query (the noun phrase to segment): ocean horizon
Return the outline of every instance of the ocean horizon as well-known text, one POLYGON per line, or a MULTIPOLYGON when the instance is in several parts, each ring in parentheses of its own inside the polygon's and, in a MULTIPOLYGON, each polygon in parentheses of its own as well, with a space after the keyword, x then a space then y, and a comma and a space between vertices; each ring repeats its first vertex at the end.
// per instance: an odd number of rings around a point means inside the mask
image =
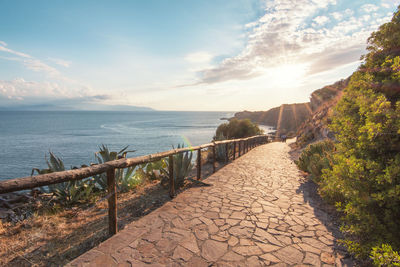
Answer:
POLYGON ((214 136, 216 128, 225 121, 220 118, 231 118, 235 112, 158 111, 0 111, 0 141, 2 145, 2 152, 0 156, 0 180, 29 176, 33 168, 47 168, 45 157, 51 152, 62 159, 66 168, 86 164, 95 163, 94 153, 98 151, 102 144, 107 145, 112 151, 118 151, 128 145, 128 150, 137 150, 132 153, 128 153, 128 157, 135 157, 168 150, 179 144, 192 145, 198 145, 210 142, 214 136))

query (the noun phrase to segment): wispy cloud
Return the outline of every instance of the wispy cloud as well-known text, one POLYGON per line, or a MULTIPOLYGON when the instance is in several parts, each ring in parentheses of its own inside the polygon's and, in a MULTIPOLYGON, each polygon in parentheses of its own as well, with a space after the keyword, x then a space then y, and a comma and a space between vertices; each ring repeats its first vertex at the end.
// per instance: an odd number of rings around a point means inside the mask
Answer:
POLYGON ((376 11, 380 8, 379 7, 373 4, 366 4, 361 7, 364 11, 369 13, 370 12, 376 11))
POLYGON ((48 58, 48 60, 56 64, 67 68, 71 66, 72 62, 70 61, 65 60, 57 58, 48 58))
POLYGON ((53 98, 62 96, 65 97, 72 97, 67 89, 59 84, 54 82, 45 82, 27 81, 22 78, 18 78, 13 80, 0 80, 0 94, 9 99, 19 100, 23 100, 27 97, 38 97, 53 98))
MULTIPOLYGON (((329 14, 336 20, 331 20, 326 16, 316 14, 326 13, 328 7, 336 5, 336 0, 279 0, 266 2, 265 14, 257 21, 247 24, 245 28, 249 29, 247 45, 238 55, 224 59, 219 65, 199 71, 200 80, 195 84, 202 83, 210 84, 234 80, 246 80, 262 75, 267 71, 275 66, 289 64, 301 64, 305 63, 309 65, 309 72, 314 74, 357 61, 361 54, 365 53, 366 40, 371 32, 377 28, 380 24, 390 19, 386 14, 373 16, 368 19, 360 19, 355 17, 353 11, 349 9, 329 14)), ((363 5, 362 9, 366 16, 378 7, 372 5, 363 5)))
MULTIPOLYGON (((90 98, 96 96, 97 92, 85 84, 70 78, 65 75, 56 68, 47 64, 42 60, 36 58, 28 54, 8 48, 6 43, 4 41, 0 41, 0 51, 4 52, 6 56, 0 55, 0 59, 19 62, 28 70, 35 72, 41 73, 45 75, 45 80, 40 82, 36 81, 28 81, 23 78, 19 78, 11 80, 0 80, 0 95, 7 99, 14 100, 25 100, 32 97, 42 97, 48 99, 64 98, 83 97, 94 100, 97 98, 90 98)), ((69 66, 70 62, 63 60, 52 58, 48 59, 59 65, 69 66)), ((101 100, 99 97, 97 100, 101 100)))
POLYGON ((41 72, 46 74, 54 78, 59 78, 63 80, 68 80, 68 78, 62 75, 57 69, 30 55, 25 53, 14 50, 8 48, 6 43, 2 41, 0 43, 0 51, 2 51, 6 53, 14 55, 14 57, 0 57, 3 59, 14 61, 18 61, 22 63, 27 69, 37 72, 41 72))
POLYGON ((210 62, 213 57, 213 55, 207 52, 201 51, 197 52, 191 53, 185 56, 185 60, 191 63, 206 63, 210 62))
POLYGON ((112 95, 95 92, 93 89, 86 86, 80 86, 71 91, 71 86, 65 83, 45 81, 40 82, 34 81, 28 81, 22 78, 18 78, 11 80, 0 80, 0 96, 9 100, 18 101, 16 102, 27 100, 38 99, 42 102, 63 100, 64 103, 75 103, 102 102, 113 99, 112 95))
POLYGON ((343 14, 339 12, 335 12, 331 13, 331 15, 334 19, 339 21, 343 18, 343 14))
POLYGON ((318 16, 312 20, 318 24, 318 25, 322 25, 328 22, 329 20, 329 18, 325 16, 318 16))
POLYGON ((7 47, 7 43, 3 41, 0 41, 0 51, 1 51, 15 55, 20 57, 27 58, 31 58, 31 56, 27 54, 10 49, 7 47))

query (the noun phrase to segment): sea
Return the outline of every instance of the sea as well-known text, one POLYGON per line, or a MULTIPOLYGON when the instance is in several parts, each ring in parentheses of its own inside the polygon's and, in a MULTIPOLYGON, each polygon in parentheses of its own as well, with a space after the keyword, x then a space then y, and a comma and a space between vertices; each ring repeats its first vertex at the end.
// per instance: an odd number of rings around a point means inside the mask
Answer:
POLYGON ((46 156, 48 157, 50 151, 62 159, 67 169, 74 166, 88 165, 95 162, 94 152, 99 151, 99 146, 106 145, 113 151, 118 151, 127 146, 129 150, 136 150, 128 153, 128 157, 135 157, 169 150, 178 145, 192 146, 209 143, 212 139, 219 124, 226 122, 222 118, 231 118, 235 112, 185 112, 163 111, 31 111, 0 111, 0 180, 29 176, 34 168, 46 168, 46 156))

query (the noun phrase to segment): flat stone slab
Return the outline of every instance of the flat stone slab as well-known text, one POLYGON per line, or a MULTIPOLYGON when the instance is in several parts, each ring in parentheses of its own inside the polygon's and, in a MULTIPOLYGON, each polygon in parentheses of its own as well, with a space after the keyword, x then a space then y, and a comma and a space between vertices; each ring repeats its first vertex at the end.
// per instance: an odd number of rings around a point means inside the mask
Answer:
POLYGON ((329 216, 310 200, 302 188, 303 179, 288 153, 290 149, 287 144, 278 142, 256 147, 205 180, 213 186, 191 188, 180 194, 174 199, 155 211, 130 224, 114 236, 72 261, 66 266, 226 266, 265 266, 270 265, 285 266, 301 264, 308 266, 353 266, 352 262, 343 256, 343 252, 335 249, 336 239, 333 233, 337 231, 329 220, 329 216))

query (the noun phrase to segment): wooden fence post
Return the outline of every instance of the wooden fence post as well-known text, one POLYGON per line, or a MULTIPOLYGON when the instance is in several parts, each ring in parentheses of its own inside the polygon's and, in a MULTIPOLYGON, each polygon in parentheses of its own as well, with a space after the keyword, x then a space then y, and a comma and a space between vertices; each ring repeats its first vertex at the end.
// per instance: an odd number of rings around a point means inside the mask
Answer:
POLYGON ((117 193, 116 186, 115 173, 115 169, 112 169, 107 171, 107 180, 108 202, 108 213, 109 231, 109 235, 111 236, 116 234, 118 230, 117 221, 117 193))
POLYGON ((237 159, 236 158, 236 141, 234 141, 233 144, 233 160, 237 159))
POLYGON ((198 149, 197 162, 197 180, 200 180, 201 176, 201 149, 198 149))
POLYGON ((174 173, 173 175, 174 170, 173 166, 174 164, 173 160, 174 156, 172 155, 170 155, 169 158, 169 162, 168 166, 169 172, 169 178, 170 190, 169 194, 172 199, 175 195, 175 186, 174 173))
POLYGON ((225 160, 228 164, 229 160, 229 143, 226 143, 225 146, 225 160))
POLYGON ((213 150, 213 173, 217 172, 216 171, 216 145, 215 142, 212 148, 213 150))

